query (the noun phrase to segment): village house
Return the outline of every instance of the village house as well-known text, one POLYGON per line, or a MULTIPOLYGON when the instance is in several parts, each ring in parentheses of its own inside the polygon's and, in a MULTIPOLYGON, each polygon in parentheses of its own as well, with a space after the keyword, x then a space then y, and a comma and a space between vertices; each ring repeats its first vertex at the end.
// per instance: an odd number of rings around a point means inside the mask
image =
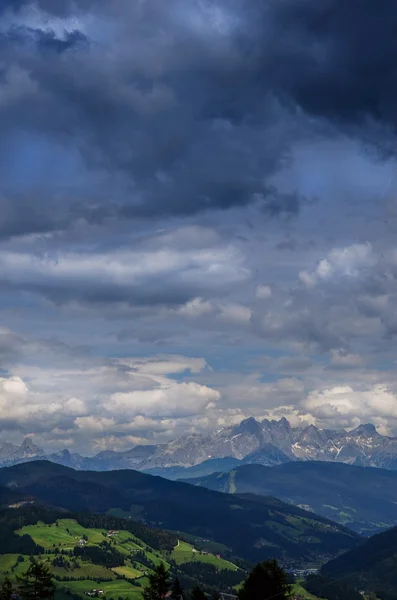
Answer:
POLYGON ((107 534, 107 537, 113 537, 119 533, 118 531, 113 530, 109 530, 107 534))

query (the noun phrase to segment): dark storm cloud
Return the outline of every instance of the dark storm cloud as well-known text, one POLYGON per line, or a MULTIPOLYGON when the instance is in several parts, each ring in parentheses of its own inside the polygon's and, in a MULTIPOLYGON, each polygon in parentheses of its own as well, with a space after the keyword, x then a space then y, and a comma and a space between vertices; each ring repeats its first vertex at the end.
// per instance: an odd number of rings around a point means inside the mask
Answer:
POLYGON ((274 31, 284 32, 278 45, 278 53, 275 78, 280 91, 292 96, 304 109, 321 116, 354 122, 369 116, 396 125, 397 78, 394 59, 397 55, 397 39, 395 34, 397 26, 397 7, 393 0, 385 0, 379 4, 371 0, 324 0, 320 2, 301 0, 287 0, 273 4, 274 31))
POLYGON ((61 16, 66 16, 72 13, 88 10, 93 7, 97 7, 104 3, 104 0, 24 0, 0 0, 0 13, 8 11, 15 13, 19 12, 24 8, 30 6, 38 7, 40 9, 52 15, 61 16))
MULTIPOLYGON (((3 62, 0 82, 3 98, 0 109, 4 148, 9 136, 26 131, 63 143, 66 152, 77 152, 89 179, 93 170, 124 178, 121 188, 106 187, 94 206, 76 208, 75 198, 62 198, 61 216, 51 217, 54 190, 41 189, 41 202, 25 215, 42 213, 44 230, 62 228, 79 218, 102 223, 103 219, 186 215, 256 203, 269 215, 297 214, 301 200, 298 195, 283 197, 274 192, 266 178, 278 169, 292 142, 314 135, 310 115, 339 124, 355 126, 355 134, 366 135, 365 121, 369 116, 385 125, 395 125, 396 79, 393 61, 397 51, 395 3, 387 0, 377 7, 372 0, 277 1, 259 2, 188 2, 151 0, 144 2, 58 1, 51 0, 7 2, 0 3, 8 24, 1 39, 3 62), (42 28, 13 23, 13 15, 23 21, 27 6, 37 6, 46 16, 42 28), (51 17, 81 19, 72 31, 51 25, 51 17), (85 16, 92 18, 88 34, 84 30, 85 16)), ((32 190, 18 194, 19 184, 16 176, 14 200, 23 207, 32 190)), ((37 218, 26 219, 20 230, 37 231, 37 218)), ((62 193, 63 180, 59 179, 57 194, 62 193)), ((10 168, 18 172, 20 158, 10 168)))

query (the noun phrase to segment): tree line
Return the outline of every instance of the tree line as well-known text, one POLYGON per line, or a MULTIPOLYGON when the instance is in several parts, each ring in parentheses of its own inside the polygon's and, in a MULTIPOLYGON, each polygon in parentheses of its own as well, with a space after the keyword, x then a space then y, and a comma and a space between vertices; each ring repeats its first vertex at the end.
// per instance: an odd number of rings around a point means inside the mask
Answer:
MULTIPOLYGON (((236 592, 237 600, 287 600, 291 599, 292 587, 289 576, 278 564, 275 560, 260 562, 252 570, 236 592)), ((51 572, 48 566, 31 557, 29 566, 23 577, 16 577, 16 586, 13 586, 10 579, 6 576, 0 589, 0 600, 53 600, 56 589, 51 572)), ((159 563, 149 576, 149 584, 143 591, 143 600, 220 600, 219 588, 212 590, 210 595, 202 585, 196 583, 186 591, 178 576, 172 576, 163 563, 159 563)), ((308 591, 328 600, 353 600, 362 598, 360 593, 346 584, 334 580, 328 580, 320 575, 308 578, 305 586, 308 591)))
MULTIPOLYGON (((288 582, 288 576, 278 564, 275 560, 271 561, 265 561, 255 566, 242 585, 237 593, 238 600, 264 600, 272 598, 277 598, 277 600, 288 600, 291 593, 291 586, 288 582)), ((188 593, 184 590, 178 577, 172 580, 169 573, 162 562, 149 577, 149 584, 145 589, 143 593, 144 600, 208 600, 208 596, 200 585, 195 585, 188 593)), ((212 592, 212 600, 219 600, 220 596, 219 591, 212 592)))

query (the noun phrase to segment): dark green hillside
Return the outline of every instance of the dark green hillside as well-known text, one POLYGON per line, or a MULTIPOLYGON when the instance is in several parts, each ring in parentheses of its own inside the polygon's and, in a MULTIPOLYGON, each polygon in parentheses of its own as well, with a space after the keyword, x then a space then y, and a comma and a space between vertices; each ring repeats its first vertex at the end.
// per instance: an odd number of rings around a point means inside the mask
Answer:
POLYGON ((266 467, 259 465, 243 465, 225 473, 218 473, 196 479, 188 479, 189 483, 214 490, 229 493, 249 493, 273 496, 302 507, 340 523, 360 533, 367 535, 381 531, 397 524, 397 472, 373 468, 357 467, 339 463, 315 462, 308 461, 289 463, 274 467, 266 467))
POLYGON ((28 503, 33 499, 28 496, 20 491, 16 489, 12 489, 8 487, 0 486, 0 508, 5 508, 9 506, 15 506, 22 503, 28 503))
POLYGON ((37 461, 0 470, 0 483, 35 496, 45 503, 79 512, 118 513, 123 516, 130 516, 165 529, 181 531, 221 543, 231 549, 233 554, 255 563, 267 557, 281 558, 285 561, 301 562, 326 559, 357 545, 359 539, 357 535, 346 529, 318 516, 271 498, 259 497, 239 497, 215 492, 183 483, 170 481, 134 471, 92 472, 75 471, 71 469, 43 461, 37 461))
POLYGON ((397 527, 390 530, 374 536, 357 548, 326 564, 321 571, 328 577, 341 578, 354 585, 361 590, 367 590, 374 591, 381 600, 397 600, 397 527))
POLYGON ((60 600, 64 591, 76 598, 83 597, 94 589, 103 589, 109 598, 117 597, 126 600, 142 600, 142 592, 148 581, 147 577, 161 562, 174 578, 178 576, 188 590, 199 583, 209 594, 216 590, 233 592, 233 587, 243 581, 245 572, 232 563, 209 553, 204 554, 190 544, 185 543, 172 533, 150 528, 142 524, 128 520, 96 514, 75 514, 43 507, 38 504, 0 511, 0 580, 7 576, 14 582, 26 571, 32 556, 45 563, 50 569, 57 586, 57 594, 60 600))

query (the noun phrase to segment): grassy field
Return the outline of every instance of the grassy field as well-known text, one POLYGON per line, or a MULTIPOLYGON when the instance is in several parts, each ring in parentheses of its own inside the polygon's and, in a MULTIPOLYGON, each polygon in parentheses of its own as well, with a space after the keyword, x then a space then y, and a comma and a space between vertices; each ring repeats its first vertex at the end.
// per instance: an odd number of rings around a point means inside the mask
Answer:
POLYGON ((298 583, 297 583, 295 584, 294 584, 292 592, 293 592, 293 596, 294 595, 302 596, 303 600, 323 600, 308 592, 298 583))
POLYGON ((0 573, 6 574, 12 579, 17 576, 21 576, 27 569, 29 564, 29 557, 23 555, 23 562, 18 562, 18 555, 13 554, 0 555, 0 573))
POLYGON ((84 534, 88 539, 88 543, 97 544, 104 540, 107 532, 105 530, 91 529, 84 528, 74 520, 68 519, 62 519, 53 524, 48 525, 43 523, 39 523, 35 525, 26 526, 15 533, 22 535, 30 535, 35 542, 44 548, 49 549, 55 547, 63 549, 73 549, 84 534))
POLYGON ((223 544, 218 543, 211 540, 205 539, 185 532, 175 531, 171 531, 176 535, 182 537, 198 549, 204 550, 213 554, 219 554, 223 555, 231 552, 230 548, 229 548, 223 544))
POLYGON ((64 576, 76 578, 98 578, 103 579, 105 578, 110 580, 117 579, 114 571, 100 565, 96 565, 88 562, 80 561, 80 568, 75 568, 71 571, 60 567, 51 567, 51 570, 55 576, 65 577, 64 576))
MULTIPOLYGON (((19 535, 28 535, 40 546, 45 549, 45 553, 39 559, 48 565, 55 578, 57 589, 56 600, 68 600, 67 591, 87 599, 86 594, 94 589, 103 589, 107 599, 142 600, 143 587, 148 584, 148 575, 152 570, 145 564, 148 560, 156 566, 161 562, 168 568, 170 566, 165 555, 150 547, 131 533, 122 529, 110 537, 107 530, 85 528, 74 519, 60 519, 50 525, 39 521, 36 525, 24 526, 15 533, 19 535), (87 548, 100 545, 105 541, 125 557, 124 565, 108 568, 100 564, 95 564, 86 556, 74 555, 73 550, 83 538, 87 542, 87 548), (142 551, 146 557, 141 564, 140 559, 142 551)), ((197 562, 210 564, 221 570, 237 570, 236 566, 230 562, 211 553, 204 553, 187 542, 179 541, 171 555, 178 565, 188 562, 197 562)), ((15 582, 17 576, 23 575, 29 567, 29 557, 15 554, 0 555, 0 581, 6 574, 15 582)))
POLYGON ((124 565, 126 566, 117 567, 112 569, 113 572, 123 576, 125 576, 130 579, 134 579, 142 577, 143 572, 146 572, 146 570, 139 570, 133 567, 129 564, 124 565))
MULTIPOLYGON (((56 600, 63 600, 67 598, 66 590, 84 597, 86 593, 94 589, 103 589, 107 598, 130 600, 142 600, 143 587, 135 586, 130 582, 120 578, 137 579, 142 586, 149 582, 145 575, 151 570, 146 566, 139 563, 139 558, 134 562, 134 557, 137 552, 143 551, 146 557, 155 564, 166 562, 160 553, 150 548, 128 531, 120 531, 115 535, 109 538, 107 530, 83 528, 77 521, 70 519, 61 519, 50 525, 40 522, 35 525, 26 526, 15 532, 20 535, 29 535, 36 543, 44 548, 47 553, 40 558, 49 565, 54 576, 61 578, 65 577, 73 579, 69 581, 62 581, 56 580, 57 589, 56 600), (59 554, 57 549, 64 551, 72 551, 83 537, 87 540, 87 545, 97 545, 106 540, 119 552, 125 556, 125 565, 111 569, 94 563, 81 557, 72 560, 77 562, 77 567, 73 561, 73 567, 54 566, 52 562, 59 554)), ((12 580, 26 572, 29 565, 29 557, 24 556, 22 561, 16 554, 0 555, 0 578, 7 574, 12 580)), ((71 561, 73 557, 66 555, 66 560, 71 561)))
POLYGON ((142 596, 142 592, 140 588, 135 587, 130 583, 123 580, 119 580, 104 582, 98 582, 90 580, 84 580, 80 581, 61 582, 62 586, 66 587, 72 591, 79 594, 84 595, 88 592, 94 589, 103 589, 107 598, 117 598, 121 597, 127 600, 141 600, 142 596))
POLYGON ((201 552, 196 550, 192 545, 179 540, 179 544, 174 549, 172 553, 172 557, 178 565, 187 562, 192 562, 194 561, 212 564, 220 569, 237 570, 237 567, 229 561, 217 557, 211 554, 201 554, 201 552))

